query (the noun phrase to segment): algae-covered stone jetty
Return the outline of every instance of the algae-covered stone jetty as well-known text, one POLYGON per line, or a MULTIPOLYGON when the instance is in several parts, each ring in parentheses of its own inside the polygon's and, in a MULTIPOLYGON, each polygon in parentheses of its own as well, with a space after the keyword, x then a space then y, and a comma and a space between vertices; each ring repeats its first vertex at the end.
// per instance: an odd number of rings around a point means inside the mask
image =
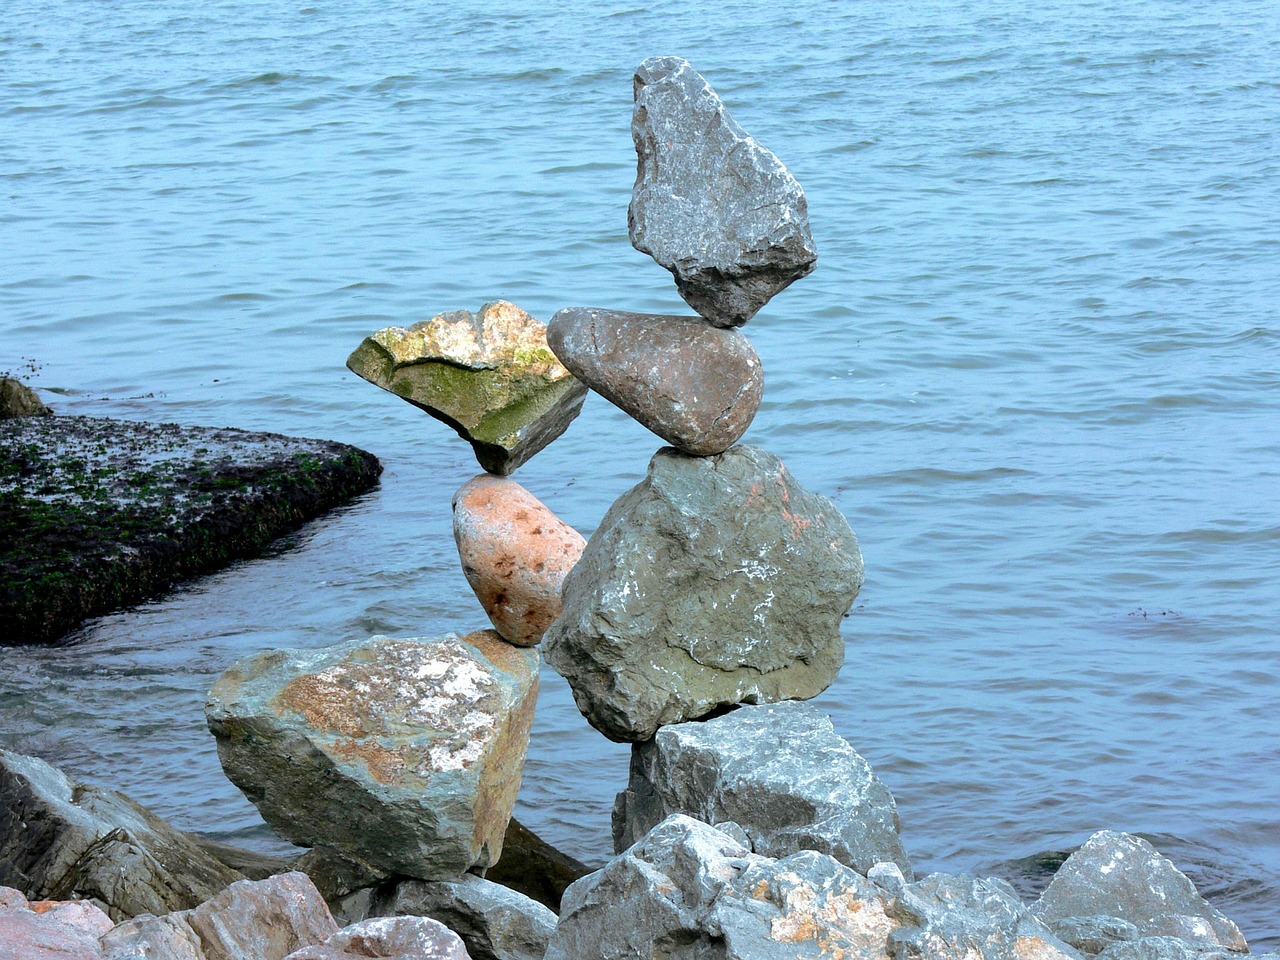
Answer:
POLYGON ((373 455, 344 444, 237 430, 54 415, 0 420, 0 643, 19 644, 54 642, 84 620, 157 595, 182 580, 217 570, 231 561, 259 554, 272 540, 375 485, 382 468, 373 455))

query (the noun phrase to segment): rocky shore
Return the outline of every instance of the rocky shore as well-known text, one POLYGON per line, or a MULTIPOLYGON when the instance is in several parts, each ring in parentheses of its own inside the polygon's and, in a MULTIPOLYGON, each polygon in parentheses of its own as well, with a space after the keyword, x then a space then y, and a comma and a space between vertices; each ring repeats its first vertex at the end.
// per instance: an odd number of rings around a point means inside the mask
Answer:
POLYGON ((483 471, 451 499, 460 566, 492 628, 434 637, 374 637, 319 649, 262 651, 229 666, 210 691, 204 711, 225 772, 280 835, 311 849, 292 863, 256 859, 177 832, 122 796, 74 782, 38 758, 0 754, 0 959, 334 960, 345 957, 500 960, 875 958, 879 960, 1219 960, 1249 953, 1241 931, 1143 838, 1101 830, 1070 855, 1033 903, 1000 879, 914 872, 891 789, 809 700, 828 688, 846 662, 841 624, 864 580, 859 540, 832 501, 809 490, 770 452, 740 443, 759 407, 765 379, 742 326, 816 262, 803 191, 780 160, 738 127, 706 80, 678 57, 647 59, 635 73, 633 130, 639 165, 629 216, 632 244, 667 269, 696 316, 646 315, 599 307, 566 307, 546 325, 505 300, 370 334, 347 361, 353 371, 446 423, 471 444, 483 471), (510 818, 522 777, 543 657, 567 679, 585 723, 631 749, 631 770, 612 811, 613 858, 593 872, 540 844, 510 818), (644 480, 619 498, 586 540, 510 475, 569 427, 589 386, 670 444, 654 453, 644 480))

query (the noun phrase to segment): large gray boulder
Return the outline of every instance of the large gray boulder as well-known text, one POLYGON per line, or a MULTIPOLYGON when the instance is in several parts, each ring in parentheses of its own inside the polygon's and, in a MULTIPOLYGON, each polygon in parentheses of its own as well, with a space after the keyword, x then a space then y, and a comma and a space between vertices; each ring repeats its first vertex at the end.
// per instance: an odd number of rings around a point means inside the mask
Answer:
POLYGON ((884 893, 862 877, 822 853, 803 852, 779 861, 753 854, 726 834, 691 818, 675 815, 659 824, 641 842, 566 890, 563 912, 546 956, 547 960, 609 960, 639 957, 719 958, 726 960, 787 960, 810 957, 885 958, 888 934, 897 926, 886 914, 884 893))
POLYGON ((912 869, 900 841, 897 807, 889 790, 851 746, 836 734, 829 718, 808 703, 788 702, 740 707, 725 715, 700 722, 661 727, 652 741, 633 745, 629 786, 617 796, 613 817, 614 851, 620 853, 672 813, 682 813, 711 824, 732 821, 747 833, 753 852, 777 858, 805 849, 822 851, 864 875, 878 862, 892 861, 909 877, 912 869))
POLYGON ((1096 915, 1114 916, 1134 925, 1142 937, 1168 936, 1238 951, 1247 950, 1247 943, 1236 925, 1200 896, 1189 879, 1142 838, 1115 831, 1099 831, 1074 852, 1060 868, 1033 908, 1039 918, 1053 924, 1069 918, 1096 915))
POLYGON ((698 718, 726 705, 812 698, 831 684, 844 661, 844 644, 839 627, 863 580, 862 559, 854 533, 831 500, 801 488, 777 457, 753 447, 737 446, 715 457, 691 457, 665 447, 652 458, 646 479, 621 497, 609 510, 562 587, 563 611, 544 637, 545 659, 568 680, 579 708, 595 728, 616 741, 647 741, 662 725, 698 718))
POLYGON ((184 834, 121 794, 76 782, 40 759, 0 750, 0 884, 16 888, 32 900, 91 899, 100 902, 116 922, 143 913, 160 914, 196 906, 244 876, 215 859, 184 834))
POLYGON ((601 870, 575 883, 566 893, 561 918, 546 955, 548 960, 607 960, 636 957, 715 958, 721 960, 796 960, 802 958, 856 960, 1079 960, 1080 955, 1054 938, 1003 882, 937 875, 907 885, 892 866, 874 873, 895 875, 884 887, 817 851, 802 851, 777 860, 752 853, 719 830, 682 815, 673 815, 601 870))
POLYGON ((378 892, 371 902, 368 915, 372 917, 407 916, 429 917, 443 924, 461 937, 472 960, 542 960, 557 922, 556 914, 546 907, 508 888, 471 874, 466 874, 453 881, 405 881, 378 892))
POLYGON ((225 771, 277 831, 298 845, 331 847, 373 876, 405 875, 425 879, 449 879, 473 867, 482 869, 496 863, 519 785, 537 693, 538 651, 513 647, 491 630, 458 637, 399 639, 381 637, 315 650, 274 650, 255 655, 232 666, 214 685, 205 711, 225 771))
POLYGON ((776 156, 748 135, 730 116, 721 99, 687 61, 675 56, 646 59, 635 73, 632 133, 639 163, 628 216, 631 243, 673 273, 679 294, 702 316, 716 326, 729 327, 744 324, 776 293, 813 270, 817 255, 809 228, 807 203, 800 185, 776 156))
POLYGON ((548 325, 547 343, 574 376, 681 451, 698 457, 720 453, 738 441, 752 421, 763 397, 764 377, 761 363, 749 340, 738 331, 714 328, 697 317, 652 315, 574 306, 556 312, 548 325))

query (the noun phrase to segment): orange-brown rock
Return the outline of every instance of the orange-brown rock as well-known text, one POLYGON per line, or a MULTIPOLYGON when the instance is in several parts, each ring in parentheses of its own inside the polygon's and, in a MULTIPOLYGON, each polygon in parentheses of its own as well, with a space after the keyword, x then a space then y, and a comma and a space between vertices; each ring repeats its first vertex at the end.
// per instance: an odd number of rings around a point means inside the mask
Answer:
POLYGON ((278 832, 299 845, 328 847, 374 876, 402 875, 424 879, 450 879, 471 868, 485 869, 497 861, 520 781, 537 693, 538 651, 514 647, 488 629, 461 637, 398 639, 379 637, 316 650, 273 650, 242 660, 224 673, 211 692, 206 711, 224 769, 278 832))
POLYGON ((561 610, 560 587, 566 575, 574 567, 586 543, 582 536, 552 513, 545 505, 514 480, 482 474, 463 484, 453 499, 454 533, 464 574, 496 630, 504 639, 519 646, 535 646, 561 610))

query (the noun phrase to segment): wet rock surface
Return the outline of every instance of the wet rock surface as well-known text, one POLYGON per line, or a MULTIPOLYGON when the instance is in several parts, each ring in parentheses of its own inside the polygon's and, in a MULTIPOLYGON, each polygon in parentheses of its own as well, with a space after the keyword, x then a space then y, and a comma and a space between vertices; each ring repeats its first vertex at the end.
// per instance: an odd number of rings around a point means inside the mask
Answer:
POLYGON ((348 368, 364 379, 404 399, 455 429, 471 446, 485 471, 506 476, 560 435, 580 411, 587 389, 573 378, 546 345, 546 326, 509 301, 496 301, 484 305, 475 315, 466 310, 449 311, 407 328, 390 326, 367 337, 347 359, 348 368))
POLYGON ((741 129, 709 84, 688 62, 675 56, 646 59, 635 73, 632 133, 639 161, 628 217, 632 245, 672 272, 680 295, 702 316, 718 327, 739 326, 751 318, 773 295, 813 270, 817 255, 808 224, 807 202, 799 184, 777 157, 741 129))
POLYGON ((548 343, 574 376, 682 452, 702 456, 720 453, 737 442, 752 422, 763 396, 764 376, 758 356, 747 338, 737 331, 717 329, 694 317, 639 314, 576 306, 556 312, 548 327, 548 343))
POLYGON ((651 460, 647 478, 612 505, 562 588, 563 613, 547 632, 543 645, 547 661, 569 681, 579 708, 595 728, 616 741, 650 740, 660 726, 700 717, 726 705, 810 698, 832 683, 845 658, 840 623, 863 582, 862 560, 853 531, 830 500, 800 488, 777 457, 749 446, 737 446, 716 457, 694 458, 663 448, 651 460))
POLYGON ((897 808, 889 790, 848 742, 837 736, 828 717, 808 703, 789 702, 758 706, 743 706, 714 719, 662 727, 651 741, 633 745, 630 782, 615 802, 613 824, 615 853, 624 851, 670 814, 682 813, 713 825, 729 820, 746 832, 753 852, 776 858, 807 849, 825 853, 865 875, 876 863, 893 862, 909 877, 912 870, 899 838, 897 808))
POLYGON ((473 867, 484 868, 497 861, 521 776, 537 692, 538 653, 508 644, 491 630, 460 637, 397 639, 378 637, 317 650, 275 650, 242 660, 223 674, 211 692, 205 712, 225 771, 280 834, 300 845, 327 845, 376 872, 430 879, 449 879, 473 867))
POLYGON ((1169 936, 1233 950, 1247 950, 1246 942, 1236 925, 1205 900, 1186 876, 1142 838, 1114 831, 1098 831, 1066 860, 1034 906, 1035 914, 1050 924, 1075 917, 1099 915, 1117 917, 1135 926, 1140 936, 1169 936))
POLYGON ((453 498, 453 530, 464 574, 495 629, 505 639, 519 646, 535 646, 561 610, 560 590, 565 576, 578 561, 586 540, 517 482, 508 478, 483 475, 466 482, 453 498))
POLYGON ((43 403, 35 391, 20 381, 10 377, 0 377, 0 420, 36 416, 49 416, 53 411, 43 403))
POLYGON ((375 485, 382 468, 373 455, 343 444, 245 431, 81 417, 50 416, 0 421, 0 643, 54 642, 84 620, 157 595, 182 580, 222 568, 233 560, 258 555, 275 539, 375 485))
POLYGON ((187 837, 121 794, 77 783, 41 760, 0 750, 0 884, 15 888, 33 900, 93 899, 101 904, 116 922, 143 913, 159 914, 196 906, 243 876, 213 858, 187 837))
POLYGON ((472 960, 542 960, 557 920, 556 914, 543 905, 501 885, 468 873, 453 881, 430 882, 411 880, 381 889, 371 900, 369 916, 414 916, 429 917, 443 924, 461 937, 472 960))

